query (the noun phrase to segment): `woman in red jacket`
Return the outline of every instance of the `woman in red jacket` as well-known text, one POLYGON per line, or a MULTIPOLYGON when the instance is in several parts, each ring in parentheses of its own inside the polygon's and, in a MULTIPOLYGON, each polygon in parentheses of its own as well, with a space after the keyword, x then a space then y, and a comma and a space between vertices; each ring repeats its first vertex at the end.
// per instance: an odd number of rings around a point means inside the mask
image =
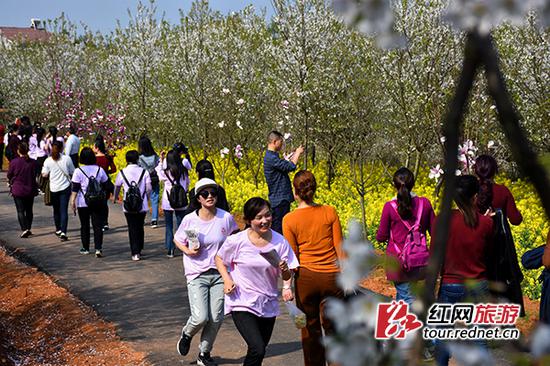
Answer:
MULTIPOLYGON (((113 157, 107 153, 106 146, 103 137, 100 135, 98 135, 93 145, 92 149, 96 157, 96 164, 102 168, 106 172, 109 179, 108 183, 111 182, 110 175, 115 173, 117 170, 113 157)), ((106 201, 103 207, 103 213, 102 215, 104 219, 103 231, 109 230, 108 219, 109 214, 109 210, 108 201, 110 197, 114 192, 114 185, 111 183, 106 186, 107 190, 106 201)))
MULTIPOLYGON (((474 300, 481 300, 486 294, 488 290, 487 275, 487 260, 493 241, 493 220, 489 217, 479 214, 476 204, 476 199, 479 188, 479 184, 477 178, 471 175, 457 177, 457 186, 454 200, 458 208, 452 211, 447 244, 446 253, 441 272, 441 284, 437 303, 455 303, 474 300)), ((446 346, 441 341, 436 341, 436 359, 437 365, 448 365, 450 354, 446 346)), ((433 242, 431 248, 433 250, 433 242)))
POLYGON ((480 213, 484 215, 487 211, 492 212, 500 208, 504 214, 512 225, 520 225, 523 219, 521 214, 516 206, 514 198, 510 191, 506 186, 494 183, 494 178, 498 171, 498 166, 494 157, 487 155, 481 155, 476 159, 474 168, 475 173, 479 180, 480 190, 477 199, 477 205, 480 213))

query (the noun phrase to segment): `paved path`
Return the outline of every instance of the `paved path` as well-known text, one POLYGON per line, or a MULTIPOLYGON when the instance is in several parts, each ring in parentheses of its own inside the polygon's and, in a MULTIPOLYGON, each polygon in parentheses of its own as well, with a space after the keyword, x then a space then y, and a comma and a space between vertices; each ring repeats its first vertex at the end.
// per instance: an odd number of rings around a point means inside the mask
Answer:
MULTIPOLYGON (((70 215, 68 234, 71 240, 62 244, 54 234, 52 209, 43 205, 42 196, 35 198, 34 212, 33 237, 26 239, 19 238, 20 230, 17 222, 15 206, 6 186, 6 175, 3 171, 0 175, 0 218, 1 238, 12 247, 20 248, 35 266, 48 273, 64 287, 96 310, 104 319, 115 324, 122 339, 131 343, 136 350, 147 352, 149 361, 156 365, 188 365, 195 362, 198 351, 198 336, 194 337, 190 354, 186 358, 177 355, 176 344, 183 324, 189 314, 189 309, 181 255, 171 259, 166 257, 163 243, 164 227, 153 229, 147 226, 145 232, 146 241, 143 260, 139 262, 131 261, 125 220, 120 205, 110 207, 110 230, 104 234, 104 258, 97 259, 92 255, 79 255, 80 245, 79 222, 77 217, 70 215)), ((282 315, 278 318, 264 364, 293 366, 303 364, 299 332, 283 309, 282 315)), ((231 320, 227 317, 221 328, 212 355, 222 365, 240 365, 247 348, 231 320)))

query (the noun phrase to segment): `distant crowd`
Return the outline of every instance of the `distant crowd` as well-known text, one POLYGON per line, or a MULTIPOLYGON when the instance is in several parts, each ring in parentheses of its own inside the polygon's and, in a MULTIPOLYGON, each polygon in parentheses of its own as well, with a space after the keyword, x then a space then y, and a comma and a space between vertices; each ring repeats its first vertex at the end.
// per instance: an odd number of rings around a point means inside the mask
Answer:
MULTIPOLYGON (((104 232, 109 230, 109 199, 115 204, 120 202, 127 224, 131 260, 140 262, 145 242, 145 216, 151 211, 150 227, 159 227, 159 204, 164 216, 166 256, 174 258, 176 247, 182 252, 191 314, 183 328, 176 349, 182 357, 189 353, 192 338, 201 331, 197 361, 198 365, 217 365, 211 354, 224 314, 229 314, 248 347, 243 365, 261 365, 279 312, 278 278, 282 279, 282 297, 285 302, 294 302, 307 319, 301 331, 305 365, 327 365, 322 336, 334 333, 333 323, 323 314, 327 298, 345 299, 354 294, 344 293, 336 283, 346 256, 342 248, 343 235, 338 213, 333 207, 316 203, 317 182, 311 171, 299 170, 290 180, 289 173, 296 171, 303 149, 301 145, 284 159, 279 154, 286 149, 283 135, 275 130, 268 134, 263 170, 269 190, 268 200, 252 196, 241 209, 246 226, 241 230, 231 212, 224 188, 216 182, 212 162, 200 159, 195 165, 196 184, 189 187, 193 164, 187 147, 181 143, 174 144, 170 150, 157 153, 148 137, 140 137, 137 149, 126 152, 126 166, 119 170, 113 183, 109 177, 118 170, 100 134, 91 147, 81 147, 76 127, 72 125, 62 136, 54 126, 46 130, 39 124, 32 125, 27 117, 22 117, 5 131, 0 124, 0 133, 4 134, 1 148, 9 162, 8 181, 15 204, 22 238, 32 237, 33 209, 35 198, 40 195, 53 210, 54 233, 62 241, 69 241, 67 232, 69 207, 80 218, 80 254, 103 257, 104 232)), ((438 303, 455 303, 470 300, 483 302, 491 292, 490 280, 508 284, 498 295, 522 306, 521 273, 508 224, 519 225, 523 218, 508 187, 493 182, 498 170, 496 159, 482 154, 475 161, 475 175, 458 176, 445 258, 441 271, 438 303)), ((383 209, 376 240, 387 243, 387 277, 395 286, 397 299, 411 305, 416 299, 415 284, 424 279, 426 267, 434 248, 428 241, 428 234, 433 237, 438 221, 430 200, 414 193, 415 177, 408 168, 400 168, 392 175, 396 196, 388 200, 383 209)), ((547 244, 530 253, 523 263, 529 268, 550 267, 550 232, 547 244)), ((447 365, 451 356, 445 341, 426 344, 426 360, 434 356, 438 365, 447 365)), ((549 292, 544 289, 540 315, 542 321, 550 321, 549 292)), ((550 283, 545 269, 545 289, 550 283)), ((487 351, 487 345, 480 340, 479 345, 487 351)))

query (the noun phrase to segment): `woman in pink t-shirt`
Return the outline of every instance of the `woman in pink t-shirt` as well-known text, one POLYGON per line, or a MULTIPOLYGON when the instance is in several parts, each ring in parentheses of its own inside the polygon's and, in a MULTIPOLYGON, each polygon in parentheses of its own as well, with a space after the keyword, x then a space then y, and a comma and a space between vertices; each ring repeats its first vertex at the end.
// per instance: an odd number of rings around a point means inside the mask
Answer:
POLYGON ((231 233, 238 231, 238 227, 232 215, 225 211, 216 207, 218 189, 215 181, 204 177, 195 184, 196 199, 201 208, 184 217, 174 237, 174 243, 184 253, 183 257, 191 314, 182 330, 181 336, 177 346, 178 353, 183 356, 188 354, 192 337, 202 329, 197 365, 210 365, 215 364, 210 354, 220 326, 223 320, 224 296, 224 284, 219 272, 216 268, 215 257, 221 245, 231 233))
POLYGON ((237 234, 228 237, 218 252, 216 259, 216 265, 224 281, 225 301, 225 313, 230 314, 239 332, 247 344, 248 348, 243 365, 249 366, 256 365, 261 365, 265 354, 266 347, 269 342, 279 310, 277 280, 280 275, 284 279, 283 296, 285 301, 292 300, 293 296, 291 288, 292 274, 290 270, 298 267, 299 263, 290 245, 284 237, 271 229, 272 217, 270 204, 258 196, 247 201, 244 206, 244 218, 247 223, 247 229, 237 234), (271 261, 267 260, 263 253, 270 253, 271 261), (229 274, 227 267, 231 270, 229 274))

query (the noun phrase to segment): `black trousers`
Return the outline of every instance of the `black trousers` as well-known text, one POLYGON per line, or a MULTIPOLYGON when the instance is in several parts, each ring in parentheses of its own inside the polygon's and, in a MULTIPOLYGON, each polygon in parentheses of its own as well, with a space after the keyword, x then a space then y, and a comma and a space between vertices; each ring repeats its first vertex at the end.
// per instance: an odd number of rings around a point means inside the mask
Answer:
POLYGON ((103 222, 103 226, 108 226, 108 221, 109 211, 108 200, 106 200, 105 204, 103 207, 102 216, 104 221, 103 222))
POLYGON ((20 225, 21 231, 30 230, 32 226, 33 218, 33 211, 34 195, 29 197, 14 197, 14 200, 16 207, 18 219, 20 225))
POLYGON ((5 146, 3 142, 1 142, 0 145, 0 170, 3 170, 3 166, 4 152, 5 146))
POLYGON ((272 226, 271 228, 275 231, 281 234, 283 233, 282 228, 282 224, 283 218, 286 214, 290 212, 290 202, 286 201, 282 201, 278 206, 272 207, 272 226))
POLYGON ((70 157, 72 161, 75 168, 79 167, 79 154, 77 153, 75 154, 71 154, 70 157))
POLYGON ((81 233, 81 241, 83 249, 89 250, 90 246, 90 219, 91 219, 94 237, 94 246, 96 250, 101 250, 103 242, 103 224, 102 209, 103 208, 99 207, 92 209, 88 207, 79 207, 78 211, 81 227, 80 231, 81 233))
POLYGON ((143 249, 144 245, 144 224, 145 220, 146 212, 141 212, 139 213, 125 213, 126 218, 128 226, 128 231, 131 253, 133 255, 140 254, 143 249))
POLYGON ((41 173, 44 163, 47 158, 47 156, 43 156, 45 157, 38 157, 36 160, 37 164, 36 165, 36 176, 39 177, 41 173))
POLYGON ((265 351, 271 337, 275 323, 275 317, 271 317, 267 318, 259 317, 249 312, 243 311, 233 311, 231 314, 236 327, 239 332, 247 344, 248 348, 246 356, 242 366, 261 366, 265 355, 265 351))

